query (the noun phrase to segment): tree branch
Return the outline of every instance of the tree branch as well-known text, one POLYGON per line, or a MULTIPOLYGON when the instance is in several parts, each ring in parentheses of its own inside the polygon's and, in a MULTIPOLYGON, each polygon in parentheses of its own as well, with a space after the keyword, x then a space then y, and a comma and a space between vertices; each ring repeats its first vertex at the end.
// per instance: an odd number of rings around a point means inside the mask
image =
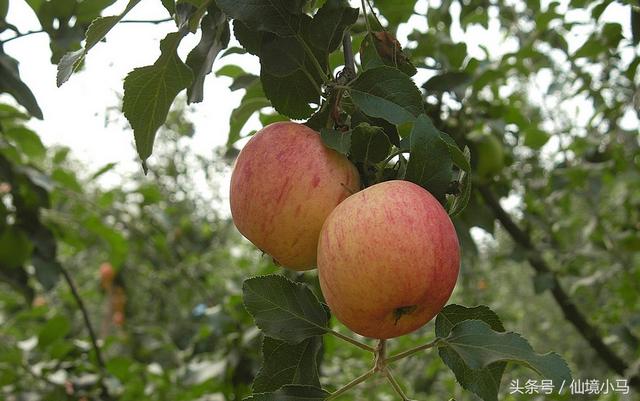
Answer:
POLYGON ((338 338, 366 351, 373 352, 375 351, 375 349, 350 337, 344 335, 334 330, 330 329, 328 333, 333 335, 338 338))
MULTIPOLYGON (((47 32, 43 29, 37 30, 21 33, 14 25, 7 24, 7 27, 11 30, 16 33, 16 35, 4 40, 0 40, 0 44, 5 44, 10 42, 14 40, 29 36, 34 34, 45 33, 47 32)), ((134 23, 141 24, 145 23, 150 24, 159 24, 167 22, 174 21, 173 18, 164 18, 166 19, 152 20, 123 20, 118 23, 134 23)))
POLYGON ((333 400, 335 399, 352 388, 365 381, 377 372, 373 369, 372 369, 355 379, 339 389, 332 393, 326 400, 327 401, 333 400))
POLYGON ((22 38, 35 34, 41 33, 45 33, 47 31, 41 30, 30 31, 22 33, 18 32, 20 31, 15 31, 16 35, 10 38, 4 40, 0 40, 0 44, 5 44, 10 42, 16 39, 22 38))
MULTIPOLYGON (((565 317, 577 330, 591 346, 599 357, 616 373, 624 377, 629 365, 621 358, 605 343, 595 327, 591 324, 563 288, 556 275, 542 258, 540 253, 534 245, 529 235, 518 226, 507 212, 501 206, 498 199, 490 188, 479 185, 478 190, 486 203, 511 237, 517 244, 526 250, 529 263, 537 273, 549 275, 552 279, 552 286, 551 291, 554 298, 560 307, 565 317)), ((640 379, 637 375, 629 378, 629 384, 640 391, 640 379)))
POLYGON ((104 396, 109 400, 109 394, 103 379, 103 375, 106 370, 106 365, 102 356, 95 332, 85 305, 68 271, 60 264, 58 264, 60 270, 72 293, 73 297, 82 313, 85 326, 89 334, 92 346, 96 356, 96 360, 101 374, 99 377, 101 390, 104 396))
POLYGON ((343 49, 345 64, 345 68, 349 70, 349 72, 355 74, 355 59, 352 46, 351 36, 348 30, 346 30, 343 37, 343 49))

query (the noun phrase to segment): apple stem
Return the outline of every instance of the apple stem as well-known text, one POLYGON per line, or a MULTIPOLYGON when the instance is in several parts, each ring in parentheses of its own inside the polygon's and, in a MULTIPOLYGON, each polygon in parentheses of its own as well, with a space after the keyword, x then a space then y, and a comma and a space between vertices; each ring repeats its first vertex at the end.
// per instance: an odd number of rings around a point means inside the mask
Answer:
POLYGON ((380 339, 377 345, 375 352, 375 361, 374 370, 381 372, 385 371, 386 367, 386 340, 380 339))
POLYGON ((351 36, 348 30, 343 34, 343 50, 345 63, 345 67, 348 71, 349 77, 353 77, 355 74, 355 61, 354 56, 351 39, 351 36))
POLYGON ((385 371, 384 372, 386 377, 396 392, 399 394, 403 401, 411 401, 403 391, 399 383, 392 374, 388 367, 385 367, 385 371))
POLYGON ((370 377, 376 373, 375 369, 372 369, 350 382, 344 386, 340 388, 331 394, 325 401, 333 400, 342 394, 361 383, 365 381, 370 377))
POLYGON ((344 335, 334 330, 331 330, 328 332, 338 338, 350 343, 355 346, 372 353, 376 352, 376 350, 372 347, 359 341, 352 338, 344 335))
POLYGON ((386 363, 392 363, 396 361, 407 357, 421 351, 435 347, 439 346, 440 342, 440 339, 437 339, 429 343, 421 345, 403 352, 393 355, 386 359, 386 363))

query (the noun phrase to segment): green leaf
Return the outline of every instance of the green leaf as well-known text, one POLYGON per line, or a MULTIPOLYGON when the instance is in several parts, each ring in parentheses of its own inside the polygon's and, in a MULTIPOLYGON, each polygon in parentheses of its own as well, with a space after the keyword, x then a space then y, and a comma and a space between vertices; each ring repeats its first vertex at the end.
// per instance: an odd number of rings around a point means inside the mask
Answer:
POLYGON ((240 89, 245 89, 249 87, 258 81, 259 77, 252 74, 246 74, 235 78, 229 88, 232 92, 240 89))
POLYGON ((322 401, 327 399, 331 395, 326 391, 318 387, 303 385, 287 385, 276 391, 275 392, 255 394, 243 400, 244 401, 322 401))
POLYGON ((450 333, 454 326, 463 321, 468 320, 480 320, 488 324, 493 331, 504 332, 504 327, 498 315, 487 306, 482 305, 470 308, 455 304, 451 304, 442 309, 436 318, 435 325, 435 333, 437 337, 442 338, 447 337, 450 333))
POLYGON ((300 343, 293 345, 286 342, 265 336, 263 340, 262 349, 263 365, 257 374, 253 383, 253 392, 259 393, 275 391, 284 385, 291 384, 310 385, 320 387, 318 367, 318 356, 322 343, 322 336, 317 336, 306 339, 300 343))
POLYGON ((234 47, 236 46, 226 49, 220 57, 222 58, 233 54, 237 54, 241 55, 249 53, 243 48, 241 47, 234 47))
POLYGON ((71 325, 68 319, 61 315, 59 315, 47 320, 45 324, 41 326, 38 335, 38 346, 41 350, 46 348, 57 340, 65 337, 71 331, 71 325))
POLYGON ((262 126, 266 126, 276 122, 286 121, 290 120, 285 116, 281 115, 277 113, 264 113, 260 112, 259 115, 259 119, 262 126))
POLYGON ((351 148, 351 139, 352 135, 351 131, 344 132, 326 128, 322 128, 320 131, 321 138, 325 146, 338 152, 344 155, 348 155, 351 148))
POLYGON ((374 44, 374 38, 368 33, 363 40, 361 44, 359 52, 361 61, 361 66, 364 71, 387 65, 380 55, 378 53, 376 48, 374 44))
POLYGON ((305 124, 309 127, 317 131, 319 131, 325 128, 333 126, 333 122, 331 118, 331 113, 333 108, 333 104, 335 104, 335 95, 331 95, 322 105, 308 120, 305 124))
POLYGON ((117 163, 107 163, 102 167, 94 173, 92 174, 90 180, 94 180, 107 173, 112 170, 116 165, 117 167, 117 163))
POLYGON ((534 126, 529 126, 524 131, 524 145, 531 148, 535 150, 539 150, 547 143, 551 136, 544 131, 534 126))
POLYGON ((373 126, 380 127, 383 129, 389 140, 393 145, 398 146, 400 145, 400 139, 398 129, 396 126, 383 119, 371 117, 366 115, 360 111, 356 109, 351 115, 351 126, 356 126, 362 123, 366 123, 373 126))
POLYGON ((43 287, 44 289, 48 291, 54 288, 61 276, 61 268, 59 262, 52 258, 44 258, 37 255, 32 256, 32 263, 35 270, 35 275, 38 281, 43 287))
POLYGON ((24 265, 31 255, 33 248, 33 246, 27 235, 24 231, 13 225, 11 225, 4 228, 0 233, 0 265, 9 268, 16 268, 24 265))
POLYGON ((575 60, 585 57, 583 58, 595 59, 601 54, 607 51, 607 46, 601 42, 598 38, 592 35, 586 41, 579 49, 577 49, 571 57, 575 60))
MULTIPOLYGON (((497 395, 500 387, 500 383, 506 366, 506 362, 496 362, 485 368, 476 370, 470 369, 458 355, 447 347, 440 347, 438 351, 442 360, 453 372, 462 387, 476 394, 485 401, 497 401, 497 395)), ((435 328, 436 337, 445 338, 449 335, 454 326, 463 321, 470 320, 479 320, 488 324, 494 331, 501 332, 505 331, 501 320, 492 310, 485 306, 479 306, 471 308, 453 304, 445 307, 436 317, 435 328)))
POLYGON ((124 356, 116 356, 106 361, 106 368, 107 372, 117 378, 122 382, 126 382, 128 377, 130 377, 132 373, 132 367, 135 366, 135 361, 128 357, 124 356))
POLYGON ((204 84, 206 76, 211 72, 214 61, 221 50, 227 47, 230 39, 230 34, 229 25, 224 14, 215 5, 211 5, 207 14, 201 21, 201 37, 200 41, 187 56, 186 65, 194 72, 195 76, 193 83, 187 89, 187 98, 188 104, 202 102, 204 98, 204 84))
POLYGON ((102 40, 112 28, 119 23, 126 14, 138 4, 142 0, 130 0, 125 9, 122 13, 116 16, 109 16, 96 18, 89 27, 85 35, 86 40, 84 48, 66 53, 60 60, 58 64, 57 79, 56 79, 58 88, 67 81, 73 73, 78 69, 89 50, 102 40))
POLYGON ((240 21, 253 30, 271 32, 282 37, 297 35, 301 28, 302 14, 302 8, 306 0, 217 0, 216 3, 224 12, 232 18, 240 21))
POLYGON ((6 18, 8 12, 8 8, 9 4, 8 0, 0 0, 0 21, 4 21, 6 18))
POLYGON ((77 4, 75 8, 75 15, 78 20, 82 22, 89 22, 99 16, 102 11, 116 2, 116 0, 96 0, 92 1, 83 1, 77 4))
POLYGON ((415 183, 425 188, 434 196, 442 202, 451 179, 453 164, 449 152, 447 143, 441 139, 441 134, 434 126, 430 119, 423 113, 415 122, 410 138, 410 156, 406 172, 405 179, 415 183))
POLYGON ((472 76, 465 72, 447 72, 430 78, 422 87, 428 92, 437 92, 460 91, 466 88, 472 81, 472 76))
POLYGON ((363 72, 354 82, 350 91, 353 102, 366 114, 372 117, 382 118, 396 125, 412 121, 423 112, 422 96, 419 90, 408 76, 395 68, 384 66, 363 72))
POLYGON ((312 103, 316 104, 320 102, 320 97, 319 88, 313 86, 308 76, 303 71, 299 71, 291 75, 284 77, 277 77, 267 73, 263 69, 261 76, 264 92, 274 108, 281 114, 285 115, 293 119, 304 119, 312 115, 315 110, 308 104, 312 103))
POLYGON ((351 137, 351 148, 350 153, 353 160, 365 163, 365 165, 369 163, 374 164, 383 161, 390 152, 391 144, 387 136, 382 128, 372 126, 366 123, 361 123, 353 129, 351 137))
POLYGON ((233 23, 233 30, 234 36, 246 51, 250 54, 259 55, 260 45, 262 41, 263 32, 254 31, 241 21, 234 18, 233 23))
POLYGON ((123 112, 133 128, 138 154, 146 171, 146 160, 151 155, 157 130, 165 121, 172 102, 179 92, 187 87, 192 81, 193 75, 191 71, 180 59, 177 54, 177 48, 182 36, 180 32, 168 34, 160 43, 161 55, 153 65, 134 69, 125 79, 124 86, 123 112))
POLYGON ((470 153, 466 147, 465 148, 466 152, 463 152, 458 146, 454 139, 444 132, 440 132, 440 138, 447 146, 450 155, 453 162, 457 167, 466 172, 471 172, 470 157, 470 153))
POLYGON ((236 142, 241 139, 241 131, 251 116, 258 111, 271 106, 271 104, 264 94, 259 81, 256 82, 247 88, 247 91, 240 104, 231 114, 230 119, 230 129, 227 142, 227 146, 231 146, 236 142))
POLYGON ((298 71, 303 71, 310 76, 310 80, 314 83, 317 81, 313 77, 313 72, 308 64, 308 57, 303 46, 299 42, 296 38, 283 38, 271 37, 263 41, 260 48, 260 59, 263 71, 276 77, 284 78, 298 71))
POLYGON ((363 70, 368 70, 383 66, 389 66, 398 69, 409 76, 413 76, 417 73, 417 69, 411 62, 403 50, 400 44, 395 37, 388 32, 373 32, 365 37, 360 46, 361 65, 363 70))
MULTIPOLYGON (((326 2, 317 12, 309 25, 306 37, 311 45, 320 51, 326 57, 340 46, 345 30, 356 22, 360 11, 356 8, 350 8, 341 1, 332 0, 326 2)), ((325 60, 325 65, 328 61, 329 60, 325 60)))
POLYGON ((39 119, 43 119, 43 114, 39 106, 35 97, 27 85, 21 80, 18 68, 18 62, 0 50, 0 93, 8 93, 34 117, 39 119))
POLYGON ((5 137, 10 138, 16 145, 21 152, 31 158, 37 160, 43 159, 46 155, 46 150, 38 135, 30 129, 21 126, 8 129, 4 132, 5 137))
POLYGON ((412 15, 415 6, 416 0, 376 0, 374 4, 380 10, 382 14, 389 22, 391 26, 396 26, 401 23, 407 22, 412 15))
POLYGON ((168 12, 172 17, 175 13, 175 6, 176 8, 175 0, 161 0, 161 2, 163 6, 168 12))
MULTIPOLYGON (((460 194, 452 198, 452 200, 448 199, 447 206, 448 214, 452 217, 459 215, 467 206, 471 197, 471 193, 472 185, 470 172, 462 170, 458 181, 460 194)), ((465 146, 464 157, 467 162, 470 160, 470 152, 469 148, 465 146)))
POLYGON ((449 335, 440 341, 450 350, 456 353, 467 366, 473 370, 484 369, 496 362, 513 362, 529 368, 544 377, 552 380, 557 383, 566 382, 571 382, 571 373, 566 363, 558 354, 548 353, 543 355, 535 353, 527 341, 518 334, 512 332, 504 333, 499 333, 495 331, 485 322, 478 320, 466 320, 453 327, 449 335))
POLYGON ((244 75, 248 75, 248 74, 245 70, 238 66, 236 65, 230 64, 222 67, 215 73, 217 77, 221 76, 225 76, 234 79, 244 75))
POLYGON ((327 312, 310 289, 305 285, 293 282, 280 275, 270 275, 257 277, 245 280, 243 287, 243 301, 248 311, 254 318, 258 327, 268 336, 293 343, 298 343, 307 338, 324 334, 328 329, 328 319, 327 312))
POLYGON ((265 95, 271 102, 273 106, 279 113, 294 119, 303 119, 308 117, 313 113, 313 109, 309 104, 320 104, 322 79, 314 67, 314 62, 298 39, 291 37, 283 38, 271 37, 264 40, 260 48, 261 74, 261 79, 265 95))
POLYGON ((630 18, 631 22, 632 40, 633 45, 636 46, 640 43, 640 9, 635 8, 630 6, 630 18))

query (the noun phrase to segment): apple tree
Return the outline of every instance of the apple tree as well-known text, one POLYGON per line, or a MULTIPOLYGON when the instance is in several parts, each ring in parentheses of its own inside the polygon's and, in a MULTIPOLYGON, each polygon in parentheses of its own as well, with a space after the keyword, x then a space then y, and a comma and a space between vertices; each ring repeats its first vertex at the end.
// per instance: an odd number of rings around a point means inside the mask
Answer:
MULTIPOLYGON (((283 118, 307 119, 307 126, 318 131, 324 145, 350 158, 357 166, 365 186, 396 179, 411 181, 421 186, 446 206, 450 215, 455 216, 465 208, 471 189, 470 151, 466 147, 464 152, 453 138, 437 128, 427 114, 421 92, 411 78, 417 71, 392 33, 383 27, 375 11, 364 2, 359 10, 342 1, 328 1, 321 5, 304 2, 235 2, 219 0, 215 2, 179 2, 173 9, 178 31, 167 35, 160 45, 162 54, 155 64, 134 70, 125 79, 123 109, 134 131, 138 153, 146 170, 146 159, 152 154, 156 131, 162 125, 173 100, 180 91, 187 89, 188 102, 202 100, 202 86, 218 53, 226 47, 232 30, 245 51, 260 57, 261 76, 251 83, 283 118), (176 54, 181 38, 202 26, 202 39, 184 63, 176 54), (343 67, 331 65, 341 48, 343 67), (354 38, 358 41, 359 66, 355 65, 354 38), (360 21, 360 37, 352 36, 351 29, 360 21)), ((504 331, 498 317, 485 307, 468 308, 452 305, 439 312, 435 341, 392 356, 386 355, 384 338, 374 347, 338 333, 330 327, 330 312, 309 288, 277 276, 262 276, 246 280, 244 287, 244 304, 266 336, 263 345, 264 365, 255 382, 253 399, 333 399, 373 374, 384 374, 403 399, 408 399, 390 370, 391 363, 428 348, 438 348, 440 355, 465 387, 487 399, 495 399, 499 388, 486 386, 487 379, 499 383, 506 361, 524 364, 545 377, 559 382, 570 380, 570 373, 564 362, 555 354, 539 355, 517 334, 504 331), (316 365, 317 351, 325 334, 339 336, 352 344, 371 351, 376 356, 372 370, 357 378, 332 392, 320 386, 316 365)), ((88 29, 85 47, 62 57, 59 65, 58 84, 64 83, 88 53, 137 2, 131 1, 121 15, 96 19, 88 29)), ((385 251, 392 254, 400 250, 391 248, 385 251)), ((427 273, 419 271, 416 279, 427 273)), ((283 148, 295 153, 296 148, 283 148)), ((289 168, 302 168, 292 163, 289 168)))
MULTIPOLYGON (((539 292, 550 291, 569 322, 581 331, 596 353, 618 374, 625 374, 628 366, 603 339, 576 306, 547 260, 537 253, 535 239, 508 214, 499 201, 518 180, 525 181, 529 172, 541 172, 541 167, 518 170, 519 165, 528 166, 550 139, 540 109, 526 102, 526 88, 508 87, 509 77, 526 76, 531 68, 559 69, 558 62, 537 47, 537 41, 569 57, 570 73, 579 77, 582 85, 574 91, 592 91, 593 76, 577 59, 615 65, 615 51, 623 40, 620 25, 610 23, 593 33, 589 41, 572 54, 555 21, 564 21, 555 1, 544 10, 536 0, 525 2, 537 13, 521 13, 509 4, 498 2, 501 24, 521 42, 519 50, 496 61, 470 56, 465 43, 452 41, 450 1, 426 10, 429 29, 410 33, 407 44, 398 42, 396 28, 414 13, 415 1, 366 1, 354 5, 347 1, 217 0, 162 1, 176 28, 160 42, 161 55, 154 64, 137 68, 124 78, 123 112, 130 124, 143 171, 150 171, 147 161, 153 152, 156 136, 178 94, 186 90, 187 103, 197 103, 207 96, 202 87, 219 60, 231 54, 251 54, 260 61, 259 77, 231 64, 217 69, 216 75, 233 78, 232 90, 246 90, 241 105, 230 115, 229 148, 246 139, 244 125, 257 112, 265 128, 247 141, 255 144, 269 131, 293 123, 298 137, 312 130, 316 148, 293 141, 270 140, 246 159, 249 165, 273 152, 274 158, 238 179, 248 207, 239 207, 233 217, 242 234, 284 266, 296 269, 258 237, 281 242, 289 226, 302 222, 305 229, 320 233, 321 244, 306 244, 317 254, 320 288, 291 273, 248 277, 241 288, 244 306, 262 333, 262 364, 247 400, 334 400, 370 378, 382 375, 402 400, 410 400, 393 370, 409 358, 426 358, 427 351, 435 351, 463 388, 485 400, 496 400, 507 363, 518 364, 557 384, 572 382, 568 366, 557 353, 538 354, 522 336, 510 330, 488 306, 444 305, 455 285, 455 277, 437 300, 426 297, 429 311, 416 326, 391 335, 381 334, 366 313, 377 300, 375 291, 402 298, 405 287, 393 285, 409 281, 442 281, 441 267, 450 264, 457 277, 461 244, 462 256, 475 250, 470 228, 501 223, 535 271, 539 292), (331 204, 312 230, 307 220, 293 221, 273 211, 275 207, 295 209, 290 202, 298 201, 303 211, 317 199, 300 196, 276 206, 268 202, 278 189, 295 193, 306 173, 314 176, 315 163, 306 171, 303 161, 328 154, 352 166, 361 185, 331 204), (331 336, 371 354, 371 368, 346 383, 321 381, 319 367, 324 343, 331 336), (389 339, 407 334, 435 318, 433 341, 389 354, 389 339), (369 269, 381 260, 399 273, 358 293, 358 279, 363 286, 384 275, 369 269), (361 219, 365 223, 392 204, 396 213, 380 227, 344 225, 361 219), (414 241, 409 217, 437 223, 446 228, 418 233, 424 241, 414 241), (273 236, 274 228, 266 226, 256 235, 238 222, 259 211, 258 223, 275 225, 286 231, 273 236), (350 247, 369 254, 357 258, 327 250, 336 232, 348 233, 335 248, 350 247), (183 37, 200 32, 200 43, 182 60, 176 51, 183 37), (374 204, 345 209, 377 188, 392 188, 374 204), (429 248, 433 262, 425 263, 425 244, 446 242, 453 235, 455 245, 429 248), (526 37, 519 19, 536 24, 536 36, 526 37), (355 270, 333 282, 327 278, 338 264, 341 272, 355 270), (410 209, 427 202, 434 201, 425 217, 410 209), (418 82, 419 70, 437 70, 426 82, 418 82), (405 185, 423 195, 413 197, 391 185, 405 185), (534 154, 518 155, 513 144, 521 142, 534 154), (249 185, 248 175, 264 174, 249 185), (352 334, 337 322, 371 339, 352 334), (262 202, 247 213, 251 200, 262 202), (228 48, 232 35, 239 46, 228 48), (353 310, 365 312, 353 318, 353 310), (294 155, 277 158, 282 152, 294 155)), ((130 0, 118 15, 99 16, 101 8, 82 12, 84 1, 60 20, 68 22, 73 15, 80 22, 68 27, 75 36, 62 51, 52 43, 52 53, 58 64, 57 85, 66 83, 100 43, 140 1, 130 0)), ((625 134, 616 117, 636 94, 632 89, 638 57, 628 67, 622 96, 593 96, 610 126, 625 134)), ((4 88, 35 117, 41 116, 33 95, 21 83, 16 65, 3 53, 9 81, 4 88)), ((460 2, 459 25, 489 25, 489 2, 460 2)), ((567 151, 586 153, 591 145, 569 133, 569 146, 559 139, 566 169, 571 159, 567 151)), ((534 188, 523 196, 529 213, 542 213, 545 188, 534 188)), ((394 304, 392 327, 406 320, 420 305, 394 304)), ((632 45, 638 45, 638 11, 632 7, 632 45)), ((614 78, 604 76, 597 82, 603 90, 613 87, 614 78)), ((596 147, 593 158, 607 157, 608 146, 596 147)), ((602 14, 609 2, 603 2, 590 11, 602 14)), ((568 78, 556 86, 571 89, 572 82, 568 78)), ((584 2, 571 1, 571 8, 585 7, 584 2)), ((344 179, 332 184, 344 190, 344 179)), ((630 236, 628 246, 638 246, 630 236)), ((433 284, 421 292, 434 291, 433 284)))

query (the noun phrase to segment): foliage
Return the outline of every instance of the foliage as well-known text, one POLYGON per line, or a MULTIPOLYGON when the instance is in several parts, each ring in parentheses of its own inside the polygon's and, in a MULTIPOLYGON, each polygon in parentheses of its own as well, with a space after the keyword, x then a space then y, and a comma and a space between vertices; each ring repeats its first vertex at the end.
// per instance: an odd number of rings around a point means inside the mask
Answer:
MULTIPOLYGON (((521 368, 505 369, 512 361, 558 382, 571 380, 568 367, 557 354, 536 354, 533 349, 560 348, 580 378, 630 378, 632 386, 639 387, 640 287, 640 169, 638 131, 638 10, 631 2, 464 1, 416 6, 416 1, 363 1, 360 11, 344 0, 308 1, 162 1, 177 28, 160 43, 161 54, 155 64, 135 69, 125 78, 123 110, 133 130, 139 156, 149 177, 127 177, 128 185, 107 189, 93 183, 114 165, 81 177, 67 149, 47 149, 26 125, 27 115, 9 105, 0 105, 0 274, 5 291, 1 291, 0 395, 41 399, 87 398, 205 400, 217 393, 226 399, 382 399, 406 386, 425 399, 471 399, 450 380, 485 400, 516 399, 505 393, 504 378, 532 377, 521 368), (201 101, 203 84, 220 52, 230 44, 231 32, 242 48, 232 48, 221 54, 246 53, 260 58, 260 77, 227 63, 215 75, 233 77, 232 90, 246 90, 240 105, 230 116, 229 150, 243 137, 245 123, 258 111, 263 123, 288 118, 302 120, 320 132, 325 145, 347 155, 358 167, 365 185, 396 178, 411 180, 428 189, 446 206, 455 223, 464 253, 461 282, 453 300, 459 303, 491 305, 502 318, 485 306, 470 308, 451 305, 417 335, 433 340, 413 349, 415 337, 398 339, 393 348, 409 350, 385 355, 384 348, 375 350, 381 360, 373 368, 387 377, 388 387, 360 386, 350 394, 352 379, 363 381, 374 375, 363 361, 374 348, 334 326, 312 276, 259 276, 238 284, 249 275, 269 272, 272 268, 241 242, 229 222, 187 177, 194 171, 204 171, 209 181, 228 167, 191 157, 181 141, 190 135, 190 125, 169 109, 184 88, 189 102, 201 101), (495 25, 506 39, 495 49, 474 43, 469 36, 495 25), (632 19, 630 37, 619 22, 601 22, 605 9, 622 6, 632 19), (181 39, 200 30, 202 38, 184 62, 176 52, 181 39), (401 44, 396 38, 399 25, 414 17, 425 23, 401 44), (113 286, 100 285, 96 272, 104 260, 118 271, 113 286), (441 360, 403 359, 430 348, 437 348, 441 360), (102 324, 96 337, 81 310, 102 324), (580 33, 586 39, 578 47, 566 39, 580 33), (515 326, 529 337, 533 346, 510 330, 515 326), (146 166, 152 152, 160 158, 159 164, 146 166), (589 16, 586 22, 575 22, 575 11, 589 16), (513 207, 505 208, 499 199, 509 198, 513 207), (360 54, 352 62, 349 46, 360 54), (341 339, 358 347, 336 345, 341 339), (454 373, 445 378, 444 364, 454 373), (338 383, 351 383, 330 393, 338 383), (454 31, 458 25, 467 39, 454 31)), ((71 77, 88 54, 139 2, 131 0, 119 16, 99 16, 113 1, 28 1, 51 40, 52 61, 59 64, 58 86, 71 77)), ((10 94, 32 117, 43 118, 34 95, 21 79, 16 61, 5 53, 0 40, 0 92, 10 94)), ((7 23, 6 1, 0 1, 0 31, 19 31, 7 23)))

